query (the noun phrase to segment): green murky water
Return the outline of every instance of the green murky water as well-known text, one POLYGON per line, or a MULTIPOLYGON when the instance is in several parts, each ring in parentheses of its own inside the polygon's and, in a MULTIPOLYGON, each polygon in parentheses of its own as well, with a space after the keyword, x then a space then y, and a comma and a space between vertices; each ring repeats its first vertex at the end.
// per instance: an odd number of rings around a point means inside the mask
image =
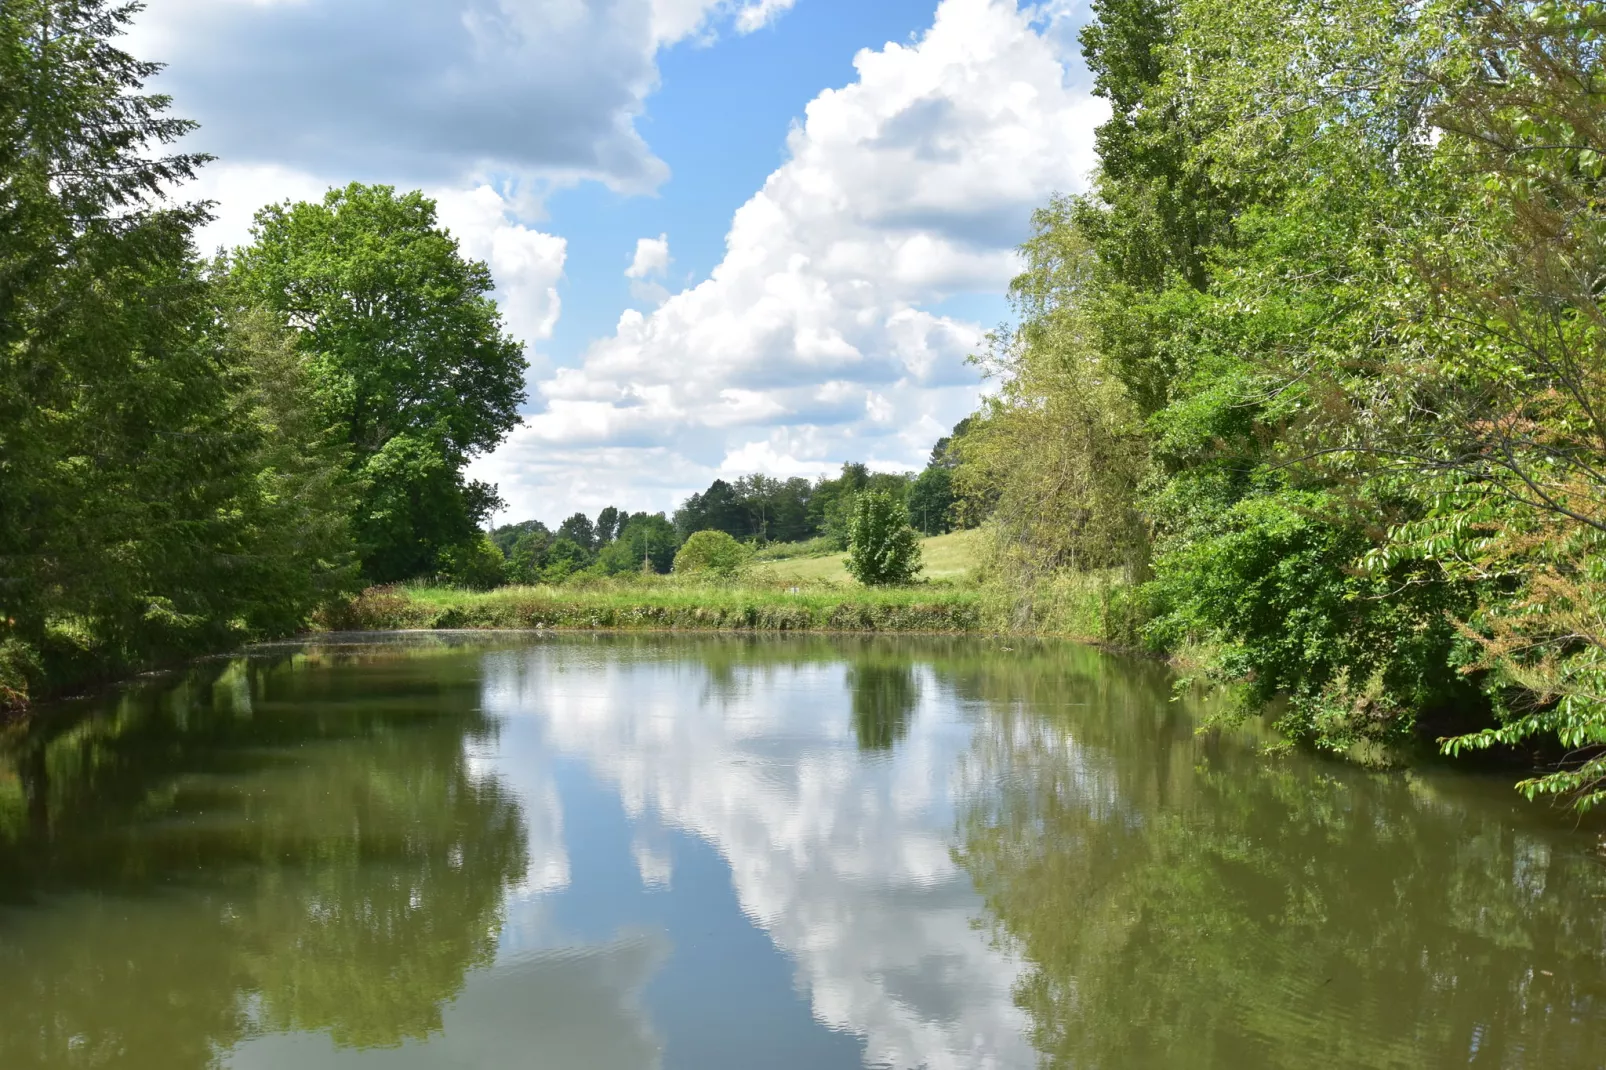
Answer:
POLYGON ((0 750, 0 1068, 405 1067, 677 1068, 986 1067, 1594 1067, 1606 1065, 1606 870, 1565 817, 1520 803, 1503 779, 1433 771, 1382 775, 1296 756, 1261 758, 1248 737, 1199 735, 1158 669, 1070 646, 879 640, 441 636, 272 648, 67 708, 0 750))

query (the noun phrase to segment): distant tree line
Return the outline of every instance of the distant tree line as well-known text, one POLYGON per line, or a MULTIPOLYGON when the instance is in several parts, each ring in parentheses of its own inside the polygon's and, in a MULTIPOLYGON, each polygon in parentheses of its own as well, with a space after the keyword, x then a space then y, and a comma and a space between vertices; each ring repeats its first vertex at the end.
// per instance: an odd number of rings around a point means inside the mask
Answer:
POLYGON ((641 571, 668 573, 682 540, 670 522, 662 513, 628 513, 611 506, 602 510, 594 521, 581 512, 569 516, 553 531, 540 521, 531 520, 492 529, 489 540, 505 556, 506 566, 502 581, 521 584, 558 583, 585 569, 608 576, 641 571))
MULTIPOLYGON (((934 445, 927 467, 920 474, 871 472, 865 463, 846 462, 836 477, 779 479, 761 474, 714 480, 706 490, 691 494, 671 516, 606 507, 594 518, 578 512, 563 520, 554 531, 538 519, 495 527, 488 538, 505 563, 499 573, 494 562, 477 574, 466 568, 456 570, 455 578, 487 587, 496 583, 558 583, 582 571, 608 576, 641 571, 667 573, 672 569, 677 551, 697 532, 719 532, 750 546, 823 540, 823 549, 848 550, 858 505, 866 496, 877 495, 894 504, 915 530, 933 536, 958 527, 952 476, 958 461, 949 435, 934 445)), ((955 431, 962 432, 969 423, 968 417, 955 431)))
POLYGON ((871 472, 864 463, 846 462, 837 476, 808 480, 796 477, 783 480, 762 475, 743 476, 731 483, 717 478, 706 490, 689 496, 673 516, 675 527, 684 536, 699 530, 720 530, 740 540, 761 543, 802 541, 821 537, 829 539, 839 549, 846 549, 855 499, 864 492, 884 492, 908 507, 913 527, 928 535, 942 534, 955 528, 952 473, 959 460, 949 449, 952 437, 943 437, 933 449, 927 466, 920 474, 871 472))

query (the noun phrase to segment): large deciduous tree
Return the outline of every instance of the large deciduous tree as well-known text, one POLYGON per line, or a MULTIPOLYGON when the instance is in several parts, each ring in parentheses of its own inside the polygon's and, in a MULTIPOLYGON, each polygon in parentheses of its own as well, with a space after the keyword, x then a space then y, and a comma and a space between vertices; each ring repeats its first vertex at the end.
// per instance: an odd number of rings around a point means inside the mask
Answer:
POLYGON ((329 192, 322 201, 268 206, 256 216, 252 244, 235 255, 234 280, 252 300, 274 311, 305 353, 324 411, 341 426, 363 489, 355 520, 365 575, 378 583, 430 572, 441 564, 443 554, 477 538, 476 531, 497 503, 494 487, 463 478, 468 459, 495 446, 517 423, 527 365, 521 344, 506 334, 491 295, 494 285, 486 264, 463 257, 456 240, 437 223, 434 201, 417 192, 398 194, 390 187, 355 184, 329 192))

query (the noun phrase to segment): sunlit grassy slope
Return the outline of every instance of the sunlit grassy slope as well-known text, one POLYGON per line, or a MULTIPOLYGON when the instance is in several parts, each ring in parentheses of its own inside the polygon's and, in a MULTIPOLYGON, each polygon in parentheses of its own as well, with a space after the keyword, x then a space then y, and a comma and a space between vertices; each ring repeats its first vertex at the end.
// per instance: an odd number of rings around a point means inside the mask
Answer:
MULTIPOLYGON (((958 581, 966 580, 979 550, 979 531, 970 530, 922 539, 921 544, 924 568, 920 575, 923 579, 958 581)), ((796 580, 801 582, 820 581, 851 583, 845 568, 845 553, 821 557, 758 562, 751 566, 753 579, 768 581, 796 580)))

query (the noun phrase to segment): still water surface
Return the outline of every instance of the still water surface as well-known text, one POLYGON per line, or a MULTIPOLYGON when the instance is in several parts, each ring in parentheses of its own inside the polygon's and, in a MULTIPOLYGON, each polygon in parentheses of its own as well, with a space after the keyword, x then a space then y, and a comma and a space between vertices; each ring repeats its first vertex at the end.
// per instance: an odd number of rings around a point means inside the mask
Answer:
POLYGON ((1439 772, 1378 774, 1297 756, 1261 757, 1249 736, 1202 735, 1157 668, 1070 646, 907 640, 435 635, 269 648, 67 709, 0 749, 0 1067, 257 1068, 809 1068, 1606 1067, 1606 871, 1564 817, 1517 802, 1505 780, 1439 772))

